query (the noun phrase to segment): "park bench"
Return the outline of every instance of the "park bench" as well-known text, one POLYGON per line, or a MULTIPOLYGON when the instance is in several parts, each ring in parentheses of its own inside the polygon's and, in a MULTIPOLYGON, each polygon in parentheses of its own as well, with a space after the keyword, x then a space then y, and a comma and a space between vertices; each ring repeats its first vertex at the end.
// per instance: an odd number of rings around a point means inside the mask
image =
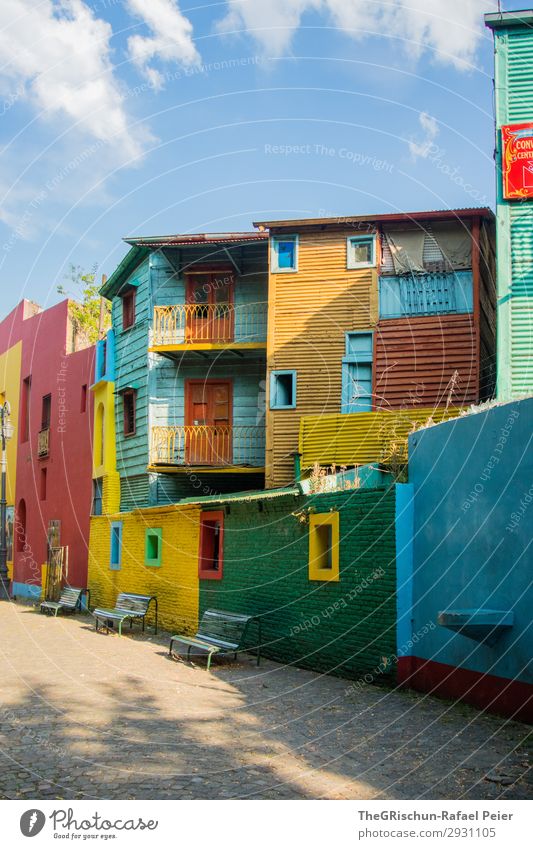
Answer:
POLYGON ((158 615, 158 603, 156 597, 132 593, 120 593, 117 598, 115 608, 111 609, 96 608, 93 612, 95 620, 95 630, 98 631, 100 623, 104 624, 108 633, 110 624, 117 621, 119 637, 122 633, 122 626, 125 621, 129 621, 130 625, 130 630, 133 626, 133 622, 140 619, 142 623, 142 630, 144 633, 145 627, 145 618, 147 614, 150 603, 153 601, 155 605, 155 632, 157 635, 158 615))
MULTIPOLYGON (((46 600, 40 603, 40 613, 52 614, 56 617, 60 611, 73 613, 82 608, 82 596, 85 592, 90 599, 90 591, 84 588, 68 587, 64 587, 57 602, 46 600)), ((88 602, 86 605, 88 609, 88 602)))
POLYGON ((173 657, 173 648, 175 641, 187 646, 187 657, 189 661, 191 649, 195 648, 207 652, 207 670, 209 671, 213 654, 222 654, 233 653, 236 660, 238 651, 246 650, 245 641, 249 625, 254 621, 258 624, 257 666, 260 662, 261 638, 261 621, 259 617, 211 609, 204 612, 196 636, 176 635, 171 637, 168 656, 173 657))

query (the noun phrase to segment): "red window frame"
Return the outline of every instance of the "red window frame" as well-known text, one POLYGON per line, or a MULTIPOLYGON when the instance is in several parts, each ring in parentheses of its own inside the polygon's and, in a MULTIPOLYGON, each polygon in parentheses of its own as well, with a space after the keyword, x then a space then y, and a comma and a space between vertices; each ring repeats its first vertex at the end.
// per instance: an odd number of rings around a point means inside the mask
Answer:
POLYGON ((123 392, 123 432, 126 437, 135 435, 136 431, 136 393, 134 389, 130 389, 123 392), (127 411, 127 399, 131 399, 132 408, 131 411, 131 415, 133 422, 133 429, 128 431, 127 427, 129 420, 129 411, 127 411))
POLYGON ((127 329, 135 324, 135 299, 136 291, 134 288, 127 291, 122 297, 122 329, 127 329))
POLYGON ((200 527, 200 538, 199 553, 198 574, 200 579, 221 580, 223 576, 224 542, 224 511, 208 511, 201 514, 200 527), (214 522, 218 523, 219 530, 218 537, 218 569, 206 568, 205 563, 213 559, 214 536, 212 532, 214 522))

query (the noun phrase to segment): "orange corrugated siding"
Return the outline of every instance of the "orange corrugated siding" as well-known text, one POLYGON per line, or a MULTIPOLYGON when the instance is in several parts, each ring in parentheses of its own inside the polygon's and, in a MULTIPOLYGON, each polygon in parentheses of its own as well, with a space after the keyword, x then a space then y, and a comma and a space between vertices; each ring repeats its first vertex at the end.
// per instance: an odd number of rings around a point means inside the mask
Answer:
POLYGON ((478 401, 477 329, 472 314, 422 317, 380 322, 376 333, 375 350, 375 380, 374 385, 376 409, 388 409, 414 405, 418 406, 441 405, 446 403, 453 371, 458 371, 458 382, 451 400, 456 405, 478 401))
POLYGON ((298 259, 298 273, 270 274, 268 360, 268 369, 297 369, 297 410, 267 411, 267 485, 276 486, 286 484, 293 477, 293 452, 297 451, 301 415, 338 412, 340 408, 342 358, 345 352, 345 331, 371 329, 377 323, 377 274, 375 269, 346 270, 346 232, 300 233, 298 259))

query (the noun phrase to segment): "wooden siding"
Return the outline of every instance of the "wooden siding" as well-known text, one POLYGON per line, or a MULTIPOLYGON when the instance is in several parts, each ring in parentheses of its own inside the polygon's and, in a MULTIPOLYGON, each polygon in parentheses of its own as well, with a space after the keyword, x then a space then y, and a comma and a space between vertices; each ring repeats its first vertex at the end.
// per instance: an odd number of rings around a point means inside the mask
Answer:
POLYGON ((451 379, 454 372, 458 371, 458 382, 451 400, 455 405, 478 401, 477 335, 473 315, 457 315, 422 317, 381 322, 375 336, 375 372, 374 389, 376 409, 391 409, 409 406, 444 406, 447 400, 451 379))
MULTIPOLYGON (((116 456, 117 470, 122 478, 128 478, 146 473, 148 453, 148 427, 147 356, 149 323, 151 312, 151 303, 149 279, 150 275, 149 259, 147 259, 128 277, 128 282, 136 283, 135 324, 126 330, 122 330, 122 302, 120 297, 114 297, 112 304, 112 318, 115 334, 116 402, 115 406, 116 434, 116 456), (124 437, 123 428, 123 397, 120 390, 131 384, 136 385, 136 430, 134 435, 124 437)), ((124 492, 123 499, 127 498, 124 492)))
POLYGON ((349 466, 370 463, 386 463, 392 454, 407 461, 407 438, 409 433, 431 420, 435 423, 458 416, 461 409, 455 407, 436 409, 429 407, 396 411, 384 411, 318 416, 306 416, 301 419, 299 442, 302 470, 310 470, 316 462, 322 466, 349 466))
POLYGON ((372 328, 377 322, 377 269, 346 269, 346 231, 299 233, 298 272, 269 274, 269 305, 267 350, 269 371, 276 369, 295 369, 297 373, 297 409, 272 411, 267 408, 267 486, 283 485, 293 479, 293 452, 298 451, 298 437, 301 415, 338 412, 341 398, 341 369, 345 348, 345 332, 372 328))

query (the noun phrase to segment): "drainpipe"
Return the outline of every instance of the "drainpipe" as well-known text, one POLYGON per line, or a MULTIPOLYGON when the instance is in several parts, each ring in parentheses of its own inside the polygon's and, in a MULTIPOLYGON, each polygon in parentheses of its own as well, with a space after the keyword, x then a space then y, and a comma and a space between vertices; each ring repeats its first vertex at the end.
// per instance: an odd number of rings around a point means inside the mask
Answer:
POLYGON ((292 452, 292 454, 294 465, 294 478, 296 482, 300 482, 302 480, 301 459, 301 452, 292 452))

